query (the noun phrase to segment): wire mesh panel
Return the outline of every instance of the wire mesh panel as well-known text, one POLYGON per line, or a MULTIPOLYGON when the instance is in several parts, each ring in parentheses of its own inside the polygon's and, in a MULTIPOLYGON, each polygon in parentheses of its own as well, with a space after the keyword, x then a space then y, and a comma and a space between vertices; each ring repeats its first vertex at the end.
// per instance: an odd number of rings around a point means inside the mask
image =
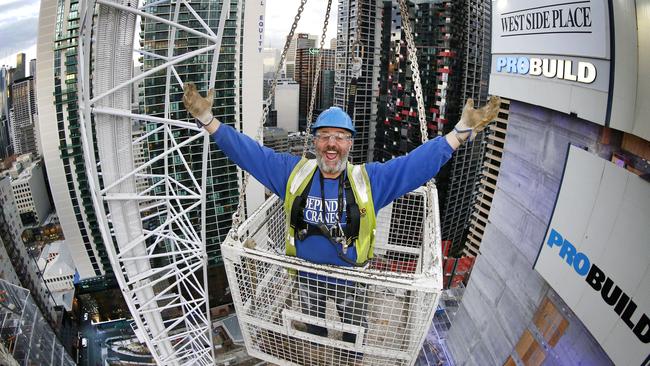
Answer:
POLYGON ((248 351, 252 356, 283 365, 413 365, 430 324, 441 288, 437 203, 435 187, 414 191, 379 212, 374 257, 365 269, 320 265, 284 255, 286 230, 282 201, 273 196, 238 229, 239 239, 229 238, 222 247, 227 275, 248 351))

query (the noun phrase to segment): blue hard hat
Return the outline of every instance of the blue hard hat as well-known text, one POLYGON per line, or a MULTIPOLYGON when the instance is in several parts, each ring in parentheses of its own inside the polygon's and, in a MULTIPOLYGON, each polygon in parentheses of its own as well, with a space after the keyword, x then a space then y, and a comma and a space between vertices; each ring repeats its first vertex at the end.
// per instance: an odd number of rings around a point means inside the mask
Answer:
POLYGON ((320 113, 316 121, 316 123, 311 126, 312 134, 315 134, 316 130, 323 127, 328 127, 341 128, 350 131, 353 137, 355 136, 356 132, 351 118, 344 110, 339 107, 331 107, 326 110, 320 113))

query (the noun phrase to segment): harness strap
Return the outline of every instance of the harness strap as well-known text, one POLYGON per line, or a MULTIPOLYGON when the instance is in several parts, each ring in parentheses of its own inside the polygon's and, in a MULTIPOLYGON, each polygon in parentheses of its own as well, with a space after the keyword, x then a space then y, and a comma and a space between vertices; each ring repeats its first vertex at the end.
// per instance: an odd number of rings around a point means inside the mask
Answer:
MULTIPOLYGON (((304 221, 304 211, 308 195, 310 191, 314 178, 315 174, 313 174, 304 189, 299 196, 294 199, 291 210, 290 217, 290 224, 293 229, 297 239, 303 240, 308 236, 316 234, 321 234, 321 229, 314 225, 310 225, 304 221)), ((351 246, 358 238, 360 227, 360 210, 347 175, 346 173, 344 183, 344 188, 346 200, 346 226, 344 230, 345 236, 351 246)))
POLYGON ((296 197, 293 202, 291 210, 290 225, 294 230, 297 235, 300 229, 303 229, 304 221, 304 211, 306 203, 307 198, 311 188, 315 174, 313 174, 302 192, 300 196, 296 197))
POLYGON ((346 199, 346 214, 347 222, 346 226, 344 230, 346 238, 353 244, 358 237, 360 229, 360 212, 359 207, 356 202, 356 199, 349 180, 346 175, 345 183, 344 183, 346 199))

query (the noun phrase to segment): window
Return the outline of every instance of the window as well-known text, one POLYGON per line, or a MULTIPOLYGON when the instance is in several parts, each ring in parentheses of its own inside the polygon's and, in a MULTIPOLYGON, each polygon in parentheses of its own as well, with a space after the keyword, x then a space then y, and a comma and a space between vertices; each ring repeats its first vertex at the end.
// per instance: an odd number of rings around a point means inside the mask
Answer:
MULTIPOLYGON (((533 332, 537 333, 543 342, 551 349, 556 345, 568 327, 569 323, 559 311, 553 302, 547 297, 545 297, 534 316, 532 323, 529 329, 525 329, 515 348, 514 354, 527 366, 541 365, 546 357, 545 347, 539 343, 540 339, 534 336, 533 332)), ((504 366, 515 366, 516 364, 512 356, 507 359, 504 366)))

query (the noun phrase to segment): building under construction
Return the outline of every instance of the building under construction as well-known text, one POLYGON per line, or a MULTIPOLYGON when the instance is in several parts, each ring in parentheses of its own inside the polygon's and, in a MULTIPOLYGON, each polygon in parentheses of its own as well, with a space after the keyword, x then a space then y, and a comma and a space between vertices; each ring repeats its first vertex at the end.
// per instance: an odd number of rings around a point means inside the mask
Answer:
MULTIPOLYGON (((410 3, 409 16, 414 27, 414 38, 417 48, 420 73, 429 138, 448 133, 458 121, 467 98, 473 98, 477 105, 484 105, 487 99, 487 83, 489 76, 490 34, 490 4, 486 0, 474 1, 429 1, 410 3)), ((394 157, 406 154, 421 144, 421 133, 418 125, 417 106, 413 91, 413 81, 409 64, 404 32, 400 25, 402 15, 396 1, 383 1, 380 73, 379 82, 380 86, 374 152, 374 161, 386 161, 394 157)), ((451 240, 454 246, 451 252, 457 254, 462 248, 468 220, 478 187, 476 183, 481 171, 486 143, 484 139, 485 133, 481 133, 473 142, 462 146, 454 155, 451 162, 438 174, 436 182, 440 193, 440 204, 442 215, 442 236, 444 240, 451 240)))
MULTIPOLYGON (((490 64, 490 52, 491 4, 486 0, 468 0, 464 1, 444 1, 441 16, 444 16, 444 22, 439 22, 441 41, 446 45, 444 50, 439 48, 438 54, 442 59, 438 69, 442 80, 437 94, 439 99, 440 121, 446 123, 443 132, 450 131, 459 119, 466 100, 471 97, 477 105, 483 105, 487 102, 490 64), (448 75, 445 81, 444 74, 448 75)), ((447 186, 440 189, 444 192, 441 202, 442 221, 441 226, 443 239, 452 241, 452 253, 457 253, 463 248, 468 226, 468 220, 478 188, 477 183, 480 175, 485 154, 485 137, 488 130, 475 137, 473 142, 462 145, 455 153, 450 165, 447 186)), ((444 182, 444 175, 440 181, 444 182)))

